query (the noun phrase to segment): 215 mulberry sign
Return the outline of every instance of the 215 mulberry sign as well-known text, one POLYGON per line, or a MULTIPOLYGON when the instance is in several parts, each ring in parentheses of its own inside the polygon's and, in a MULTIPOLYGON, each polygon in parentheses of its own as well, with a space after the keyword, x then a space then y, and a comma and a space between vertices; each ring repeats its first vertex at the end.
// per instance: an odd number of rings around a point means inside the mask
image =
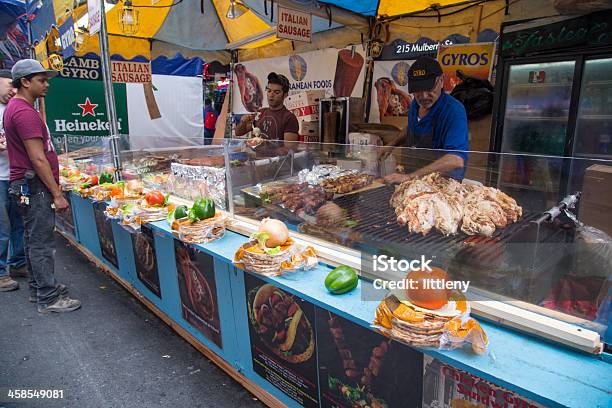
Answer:
POLYGON ((310 14, 278 6, 278 12, 277 35, 278 38, 305 42, 312 42, 312 17, 310 14))

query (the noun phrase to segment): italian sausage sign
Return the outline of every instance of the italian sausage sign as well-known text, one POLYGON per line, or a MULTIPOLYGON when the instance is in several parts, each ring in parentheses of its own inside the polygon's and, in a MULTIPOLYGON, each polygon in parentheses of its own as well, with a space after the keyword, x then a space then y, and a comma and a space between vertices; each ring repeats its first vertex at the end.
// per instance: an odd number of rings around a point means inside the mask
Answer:
POLYGON ((312 19, 311 14, 305 13, 280 6, 278 6, 278 11, 277 38, 307 42, 312 42, 312 19))

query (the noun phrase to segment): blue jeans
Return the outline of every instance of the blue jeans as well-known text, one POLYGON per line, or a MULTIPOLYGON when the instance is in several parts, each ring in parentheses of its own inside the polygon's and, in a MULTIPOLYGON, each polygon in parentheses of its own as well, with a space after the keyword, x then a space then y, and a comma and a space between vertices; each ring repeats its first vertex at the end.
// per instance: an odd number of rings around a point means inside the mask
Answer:
POLYGON ((7 276, 9 272, 8 269, 9 265, 18 268, 24 266, 26 263, 23 240, 24 230, 22 218, 8 193, 9 185, 9 181, 0 180, 0 277, 7 276))
POLYGON ((51 194, 44 184, 37 177, 27 182, 29 194, 29 205, 25 206, 19 205, 19 197, 15 194, 21 190, 20 186, 25 180, 11 182, 10 187, 12 200, 17 206, 23 218, 25 250, 27 267, 30 274, 29 284, 30 294, 37 295, 39 305, 47 305, 52 303, 59 297, 60 293, 54 274, 55 250, 54 232, 55 224, 55 210, 50 206, 54 203, 51 194))
POLYGON ((214 136, 215 130, 213 129, 208 129, 204 128, 204 145, 210 145, 212 142, 214 136))

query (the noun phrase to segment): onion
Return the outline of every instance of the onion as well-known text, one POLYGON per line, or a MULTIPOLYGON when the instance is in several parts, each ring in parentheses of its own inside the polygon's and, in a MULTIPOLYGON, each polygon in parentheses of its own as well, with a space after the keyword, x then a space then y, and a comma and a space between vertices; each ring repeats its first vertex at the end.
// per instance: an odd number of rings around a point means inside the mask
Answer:
POLYGON ((126 186, 128 191, 135 194, 142 194, 143 190, 143 185, 140 180, 134 179, 128 181, 126 186))
POLYGON ((282 221, 275 219, 266 218, 262 220, 258 230, 259 233, 267 233, 269 237, 266 241, 266 247, 273 248, 282 245, 286 242, 289 237, 288 228, 282 221))
POLYGON ((317 224, 324 226, 331 226, 341 224, 344 220, 345 216, 344 212, 341 207, 336 204, 332 202, 328 202, 320 207, 317 212, 316 215, 317 224))
POLYGON ((449 291, 445 289, 431 288, 431 285, 424 285, 424 280, 433 281, 431 280, 448 281, 449 279, 448 274, 440 268, 432 267, 432 272, 418 270, 409 272, 406 277, 409 281, 413 281, 413 289, 408 285, 406 291, 408 298, 414 305, 431 310, 435 310, 445 306, 448 302, 449 291))

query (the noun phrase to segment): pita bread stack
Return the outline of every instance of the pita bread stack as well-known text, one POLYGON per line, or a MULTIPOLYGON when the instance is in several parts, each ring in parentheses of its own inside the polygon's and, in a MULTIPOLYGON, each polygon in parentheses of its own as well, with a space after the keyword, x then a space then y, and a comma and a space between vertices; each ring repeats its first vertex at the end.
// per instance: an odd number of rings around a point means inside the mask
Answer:
POLYGON ((400 301, 396 295, 390 295, 382 301, 377 310, 374 324, 384 327, 389 335, 396 340, 403 342, 416 347, 439 347, 440 343, 440 339, 445 329, 445 325, 461 312, 456 311, 452 312, 446 311, 434 311, 418 307, 407 301, 400 301))
POLYGON ((308 247, 304 249, 294 243, 290 237, 284 244, 280 246, 279 251, 274 253, 266 252, 259 243, 255 240, 242 245, 236 253, 234 259, 236 265, 248 271, 257 273, 268 276, 278 276, 284 271, 302 268, 308 269, 314 267, 318 262, 313 247, 308 247))

